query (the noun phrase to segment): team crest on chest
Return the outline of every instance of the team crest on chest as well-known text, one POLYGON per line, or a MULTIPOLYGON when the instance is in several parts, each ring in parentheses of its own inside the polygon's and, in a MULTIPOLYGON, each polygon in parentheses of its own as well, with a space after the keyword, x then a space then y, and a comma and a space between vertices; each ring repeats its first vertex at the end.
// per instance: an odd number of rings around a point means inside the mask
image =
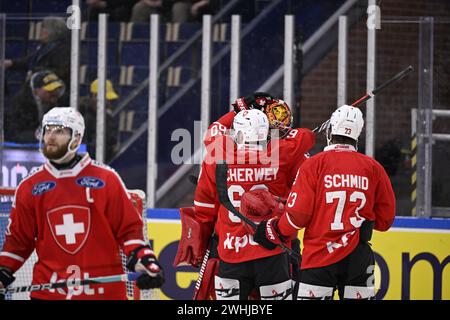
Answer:
POLYGON ((70 254, 76 254, 83 246, 88 238, 91 224, 91 213, 89 207, 77 206, 62 206, 51 210, 47 212, 47 219, 53 238, 61 249, 70 254))

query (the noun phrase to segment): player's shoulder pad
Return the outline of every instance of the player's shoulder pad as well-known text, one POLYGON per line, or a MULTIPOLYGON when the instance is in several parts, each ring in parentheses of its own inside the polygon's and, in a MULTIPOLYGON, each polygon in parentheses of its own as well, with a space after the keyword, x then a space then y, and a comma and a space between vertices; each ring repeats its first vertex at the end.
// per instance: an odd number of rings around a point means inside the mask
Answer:
POLYGON ((115 170, 111 167, 110 166, 99 161, 95 160, 92 159, 91 164, 96 167, 104 169, 110 171, 114 171, 115 173, 115 170))
MULTIPOLYGON (((120 183, 124 190, 128 190, 127 189, 122 179, 115 169, 99 161, 95 160, 92 159, 91 164, 93 167, 104 169, 107 174, 109 174, 117 179, 120 183)), ((127 196, 129 197, 128 193, 127 196)))
POLYGON ((28 174, 22 179, 21 183, 29 179, 37 174, 42 171, 43 171, 44 167, 44 165, 39 165, 41 166, 34 167, 30 170, 28 174))
POLYGON ((30 170, 28 174, 21 180, 19 184, 16 188, 16 192, 22 186, 28 182, 31 178, 44 170, 44 165, 39 165, 41 166, 34 167, 30 170))
POLYGON ((119 180, 121 180, 119 175, 115 169, 104 163, 96 160, 92 160, 91 163, 92 166, 98 169, 102 169, 102 174, 104 174, 107 176, 114 176, 119 178, 119 180))
POLYGON ((39 165, 41 166, 33 167, 28 174, 24 179, 27 179, 36 174, 39 172, 43 171, 44 167, 44 165, 39 165))

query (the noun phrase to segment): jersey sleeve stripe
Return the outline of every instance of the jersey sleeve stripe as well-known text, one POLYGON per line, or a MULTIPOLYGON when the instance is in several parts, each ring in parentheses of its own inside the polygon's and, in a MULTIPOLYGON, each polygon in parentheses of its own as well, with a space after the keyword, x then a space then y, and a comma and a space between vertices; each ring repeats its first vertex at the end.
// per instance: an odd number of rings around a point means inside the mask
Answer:
POLYGON ((200 202, 196 201, 194 201, 194 205, 201 207, 210 208, 215 208, 215 204, 205 203, 200 202))
POLYGON ((302 229, 301 228, 294 224, 291 219, 289 214, 286 212, 286 217, 290 225, 294 228, 298 230, 302 229))
POLYGON ((125 242, 124 241, 124 246, 133 245, 135 244, 146 245, 146 242, 142 240, 136 239, 132 239, 134 240, 129 240, 125 242))
POLYGON ((8 252, 2 251, 4 252, 0 252, 0 256, 3 256, 11 258, 17 260, 24 263, 25 259, 15 254, 8 252))

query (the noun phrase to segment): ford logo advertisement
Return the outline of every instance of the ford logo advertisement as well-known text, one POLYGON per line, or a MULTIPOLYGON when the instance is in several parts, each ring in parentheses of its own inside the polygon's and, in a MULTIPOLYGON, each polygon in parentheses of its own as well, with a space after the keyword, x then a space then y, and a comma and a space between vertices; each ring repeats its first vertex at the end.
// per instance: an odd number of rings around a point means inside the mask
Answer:
POLYGON ((56 185, 56 183, 52 181, 49 181, 45 182, 39 183, 33 186, 32 195, 36 196, 39 195, 40 195, 53 189, 56 185))
POLYGON ((105 183, 100 179, 99 178, 86 176, 87 177, 82 177, 76 180, 76 183, 81 186, 84 187, 92 188, 97 189, 104 187, 105 183))

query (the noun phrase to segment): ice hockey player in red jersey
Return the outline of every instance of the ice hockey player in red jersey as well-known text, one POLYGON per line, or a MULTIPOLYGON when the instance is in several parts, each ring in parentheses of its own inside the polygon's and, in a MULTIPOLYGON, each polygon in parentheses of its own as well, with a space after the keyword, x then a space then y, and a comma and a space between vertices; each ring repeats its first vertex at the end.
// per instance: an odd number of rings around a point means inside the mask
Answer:
MULTIPOLYGON (((195 210, 195 219, 215 232, 218 237, 218 254, 220 259, 218 275, 215 280, 216 299, 246 299, 254 288, 259 289, 261 299, 291 299, 292 285, 287 255, 281 250, 268 250, 255 243, 247 226, 240 219, 219 204, 216 189, 215 170, 217 161, 225 159, 228 164, 228 193, 234 206, 239 209, 241 197, 247 192, 263 189, 278 197, 286 198, 298 167, 307 151, 314 145, 315 135, 308 129, 292 129, 285 138, 268 140, 269 124, 267 116, 260 110, 253 109, 240 111, 233 119, 233 134, 216 137, 207 147, 208 153, 203 161, 194 200, 195 210)), ((273 202, 264 195, 268 203, 273 202)))
POLYGON ((357 152, 357 142, 364 123, 361 110, 344 104, 332 114, 327 132, 328 146, 320 153, 306 160, 300 168, 286 204, 285 213, 279 218, 270 219, 259 224, 254 236, 255 240, 268 249, 276 249, 276 243, 305 227, 298 299, 332 299, 337 288, 340 299, 374 299, 374 255, 369 243, 373 229, 380 231, 387 231, 393 222, 395 214, 395 198, 390 181, 384 169, 376 160, 357 152))
MULTIPOLYGON (((263 111, 268 118, 271 135, 270 139, 283 138, 275 143, 279 143, 292 146, 296 144, 299 149, 309 150, 314 143, 310 140, 315 138, 308 129, 306 139, 301 138, 303 134, 297 135, 298 131, 303 132, 304 129, 292 129, 292 114, 288 105, 282 100, 276 98, 266 92, 255 92, 249 96, 238 98, 232 105, 234 109, 210 125, 204 139, 207 150, 214 140, 227 134, 232 127, 234 117, 241 111, 255 109, 263 111)), ((211 237, 213 226, 201 223, 195 219, 195 208, 180 208, 180 214, 182 225, 182 233, 174 265, 186 265, 199 266, 203 259, 199 278, 194 291, 194 299, 200 300, 214 298, 215 294, 213 284, 214 276, 217 272, 218 259, 216 246, 217 236, 211 237), (210 248, 209 258, 203 260, 206 247, 210 248)), ((290 180, 286 182, 291 186, 298 167, 306 159, 306 155, 302 155, 293 159, 290 180)), ((298 283, 299 259, 291 258, 292 277, 298 283)), ((292 242, 292 249, 300 254, 300 242, 296 237, 292 242)))
MULTIPOLYGON (((143 272, 137 281, 138 288, 147 289, 161 286, 164 281, 163 271, 148 243, 144 242, 142 218, 133 205, 119 175, 111 168, 90 158, 88 154, 77 154, 85 129, 83 116, 73 108, 52 108, 42 119, 41 151, 49 161, 32 172, 18 185, 3 248, 0 254, 0 287, 6 287, 14 281, 14 275, 35 248, 38 258, 33 270, 33 284, 38 284, 120 274, 124 273, 119 252, 120 247, 128 258, 127 266, 131 271, 143 272)), ((31 294, 31 299, 126 299, 126 288, 123 282, 35 291, 31 294)))

